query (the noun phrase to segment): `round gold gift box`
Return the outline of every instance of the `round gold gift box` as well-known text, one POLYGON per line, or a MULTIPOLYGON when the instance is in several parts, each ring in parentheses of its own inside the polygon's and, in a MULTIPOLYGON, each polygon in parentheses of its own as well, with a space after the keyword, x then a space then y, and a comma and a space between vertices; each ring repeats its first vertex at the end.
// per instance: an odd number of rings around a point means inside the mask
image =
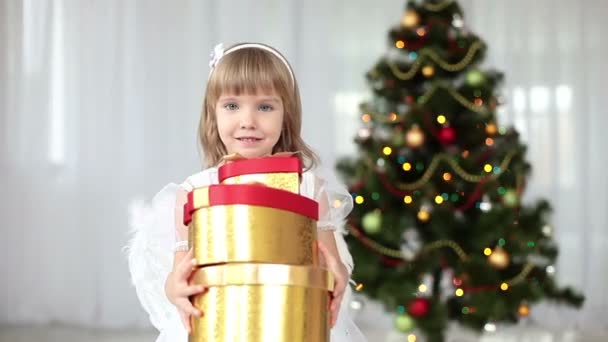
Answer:
POLYGON ((203 318, 192 318, 192 333, 189 338, 190 342, 212 341, 217 342, 309 342, 329 341, 328 315, 329 291, 333 291, 333 277, 327 270, 313 266, 302 266, 271 264, 227 264, 198 268, 194 274, 191 282, 208 286, 206 293, 192 297, 193 304, 203 312, 203 318))
POLYGON ((190 194, 188 211, 191 216, 189 239, 197 263, 201 266, 236 262, 267 263, 301 265, 318 265, 316 242, 317 236, 316 221, 318 214, 318 204, 308 198, 289 192, 259 185, 215 185, 196 189, 190 194))

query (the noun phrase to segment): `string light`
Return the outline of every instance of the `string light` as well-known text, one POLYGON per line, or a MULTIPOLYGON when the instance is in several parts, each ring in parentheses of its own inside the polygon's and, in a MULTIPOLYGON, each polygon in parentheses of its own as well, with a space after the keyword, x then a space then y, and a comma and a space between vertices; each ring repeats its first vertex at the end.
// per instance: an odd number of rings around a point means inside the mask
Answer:
POLYGON ((443 203, 444 200, 442 196, 438 195, 435 197, 435 201, 438 205, 439 204, 443 203))
POLYGON ((484 255, 488 256, 492 254, 492 252, 491 248, 485 248, 483 254, 484 252, 484 255))
POLYGON ((370 114, 363 114, 362 117, 362 121, 367 122, 368 122, 372 119, 371 118, 370 114))
POLYGON ((427 286, 424 284, 420 284, 418 288, 419 292, 425 293, 427 290, 427 286))
POLYGON ((360 284, 357 284, 356 288, 355 286, 356 291, 360 291, 363 290, 364 286, 362 283, 358 283, 360 284))
MULTIPOLYGON (((452 168, 460 177, 469 182, 480 182, 486 180, 491 180, 495 179, 500 175, 496 174, 487 176, 470 174, 462 168, 455 159, 453 155, 445 154, 439 154, 434 156, 430 164, 420 179, 411 183, 397 183, 397 186, 400 190, 405 191, 418 189, 429 181, 442 160, 449 164, 452 168)), ((500 165, 500 170, 505 170, 509 165, 512 159, 520 150, 512 150, 505 156, 500 165)), ((419 171, 424 170, 424 164, 418 162, 415 168, 419 171)), ((365 161, 373 167, 372 161, 369 158, 365 161)), ((382 170, 376 169, 377 172, 385 172, 382 170)), ((490 172, 492 170, 490 164, 490 172)))
POLYGON ((492 165, 488 164, 485 164, 484 167, 484 171, 488 173, 492 172, 493 168, 492 165))
POLYGON ((496 124, 492 123, 486 125, 486 133, 490 135, 492 135, 496 134, 497 130, 496 124))
POLYGON ((364 197, 359 195, 355 197, 355 201, 357 204, 361 204, 364 203, 364 197))
POLYGON ((391 121, 395 121, 397 119, 397 115, 394 113, 390 113, 389 116, 389 120, 391 121))
POLYGON ((411 204, 413 202, 413 198, 411 196, 407 195, 405 196, 404 197, 404 203, 409 204, 411 204))
POLYGON ((342 201, 338 199, 334 200, 333 204, 334 208, 340 208, 342 205, 342 201))
POLYGON ((430 218, 430 213, 427 211, 423 209, 422 209, 418 212, 417 216, 420 221, 425 222, 429 220, 430 218))
POLYGON ((396 47, 400 49, 403 49, 405 46, 405 42, 401 40, 398 40, 395 44, 396 47))
POLYGON ((409 171, 413 168, 412 167, 411 163, 407 162, 405 163, 403 163, 402 167, 404 171, 409 171))
POLYGON ((486 137, 485 144, 488 146, 492 146, 494 144, 494 140, 493 139, 488 137, 487 139, 486 137))
POLYGON ((446 117, 443 115, 439 115, 437 118, 437 122, 441 124, 444 124, 446 121, 446 117))
POLYGON ((433 76, 435 71, 433 66, 427 65, 422 68, 422 73, 425 77, 429 77, 433 76))
POLYGON ((408 342, 416 342, 417 338, 416 339, 416 335, 412 334, 409 334, 407 338, 408 342))
POLYGON ((464 294, 464 290, 460 288, 459 288, 455 291, 455 295, 459 297, 463 296, 464 294))
POLYGON ((509 285, 507 283, 503 282, 500 286, 500 289, 504 291, 507 291, 509 289, 509 285))
POLYGON ((392 152, 392 148, 388 146, 385 146, 383 149, 383 154, 387 155, 388 157, 392 152))
POLYGON ((449 172, 445 172, 443 175, 443 179, 447 182, 447 181, 451 181, 452 180, 452 176, 449 172))

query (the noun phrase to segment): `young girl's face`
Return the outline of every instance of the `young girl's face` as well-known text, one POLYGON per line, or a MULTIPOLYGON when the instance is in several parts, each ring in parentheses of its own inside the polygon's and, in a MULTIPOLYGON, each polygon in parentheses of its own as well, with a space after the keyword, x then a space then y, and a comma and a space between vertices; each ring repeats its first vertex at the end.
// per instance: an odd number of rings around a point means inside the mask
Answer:
POLYGON ((247 158, 254 158, 272 154, 273 147, 277 144, 280 137, 283 124, 284 109, 282 100, 275 92, 267 93, 258 92, 257 94, 242 94, 238 95, 228 94, 221 94, 216 105, 216 118, 219 135, 229 154, 237 153, 247 158))

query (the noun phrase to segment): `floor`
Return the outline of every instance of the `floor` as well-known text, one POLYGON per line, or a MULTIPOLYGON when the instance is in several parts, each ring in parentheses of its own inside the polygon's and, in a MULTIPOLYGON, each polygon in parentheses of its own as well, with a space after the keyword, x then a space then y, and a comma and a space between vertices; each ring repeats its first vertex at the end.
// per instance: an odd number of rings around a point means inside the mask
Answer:
MULTIPOLYGON (((157 335, 153 332, 113 332, 90 330, 79 328, 61 326, 41 327, 0 326, 0 342, 118 342, 153 342, 157 335)), ((607 336, 584 336, 580 333, 556 334, 548 334, 544 331, 527 328, 516 328, 512 329, 505 329, 501 332, 490 335, 478 336, 458 332, 449 334, 448 342, 580 342, 603 342, 608 341, 607 336)), ((369 342, 396 342, 408 341, 407 335, 390 332, 381 334, 367 332, 369 342)))

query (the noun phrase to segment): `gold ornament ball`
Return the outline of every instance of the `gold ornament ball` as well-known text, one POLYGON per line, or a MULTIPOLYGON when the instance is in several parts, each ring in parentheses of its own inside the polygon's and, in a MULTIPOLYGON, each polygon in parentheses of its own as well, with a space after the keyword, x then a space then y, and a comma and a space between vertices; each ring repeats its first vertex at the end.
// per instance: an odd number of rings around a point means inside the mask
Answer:
POLYGON ((529 304, 523 303, 518 307, 518 313, 520 317, 525 317, 529 316, 530 312, 530 309, 528 305, 529 304))
POLYGON ((497 247, 488 257, 488 261, 491 266, 496 269, 502 270, 509 266, 510 260, 509 254, 502 248, 501 247, 497 247))
POLYGON ((424 133, 417 125, 414 125, 406 134, 406 141, 408 146, 412 148, 416 148, 421 146, 424 142, 425 138, 424 133))
POLYGON ((422 74, 426 77, 428 78, 433 76, 435 72, 434 67, 430 65, 429 65, 422 67, 422 74))
POLYGON ((403 16, 401 22, 402 26, 406 27, 407 28, 417 27, 420 21, 420 17, 418 13, 416 11, 412 10, 407 10, 403 16))

